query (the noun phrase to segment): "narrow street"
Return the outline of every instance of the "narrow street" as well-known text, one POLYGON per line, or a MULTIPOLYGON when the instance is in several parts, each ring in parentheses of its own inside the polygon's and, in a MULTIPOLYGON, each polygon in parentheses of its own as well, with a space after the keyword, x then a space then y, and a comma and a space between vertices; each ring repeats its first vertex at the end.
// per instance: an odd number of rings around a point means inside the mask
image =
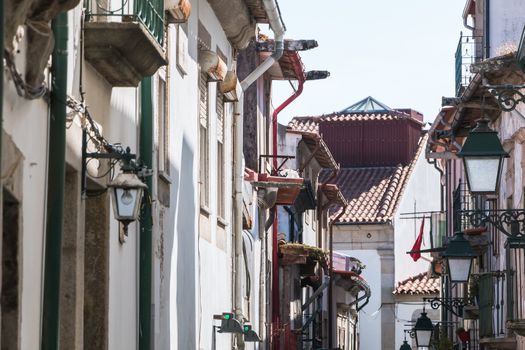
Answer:
POLYGON ((525 350, 525 0, 360 1, 268 0, 1 0, 0 11, 4 69, 0 71, 0 235, 0 350, 391 350, 525 350))

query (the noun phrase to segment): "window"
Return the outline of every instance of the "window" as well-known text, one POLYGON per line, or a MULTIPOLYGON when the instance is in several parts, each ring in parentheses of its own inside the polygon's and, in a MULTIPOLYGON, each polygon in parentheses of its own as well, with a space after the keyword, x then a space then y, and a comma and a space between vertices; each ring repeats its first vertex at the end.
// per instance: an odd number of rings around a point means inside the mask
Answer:
POLYGON ((200 141, 200 168, 199 172, 200 182, 200 202, 203 207, 209 207, 209 137, 208 139, 209 122, 208 113, 209 115, 208 100, 208 89, 207 74, 202 71, 199 75, 199 105, 200 135, 199 133, 200 141))
POLYGON ((225 218, 225 188, 224 184, 225 180, 224 163, 225 162, 224 155, 224 102, 222 93, 218 92, 216 100, 217 128, 217 215, 221 218, 225 218))

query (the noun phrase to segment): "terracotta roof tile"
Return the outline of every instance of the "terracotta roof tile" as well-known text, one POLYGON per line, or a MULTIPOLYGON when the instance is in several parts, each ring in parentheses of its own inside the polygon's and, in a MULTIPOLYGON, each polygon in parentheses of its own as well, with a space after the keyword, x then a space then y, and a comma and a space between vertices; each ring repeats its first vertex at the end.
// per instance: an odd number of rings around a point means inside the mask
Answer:
MULTIPOLYGON (((339 173, 334 182, 348 202, 347 210, 339 219, 338 223, 386 223, 392 221, 400 199, 415 164, 422 150, 426 143, 427 135, 420 139, 418 148, 410 164, 406 166, 388 167, 375 167, 341 168, 339 173)), ((330 175, 330 172, 325 170, 321 173, 320 182, 326 181, 330 175)), ((336 217, 342 207, 336 207, 331 214, 332 218, 336 217)))
MULTIPOLYGON (((355 168, 342 168, 335 182, 346 199, 348 203, 346 211, 339 220, 340 223, 382 223, 391 221, 399 198, 401 190, 410 166, 399 167, 377 167, 355 168)), ((333 217, 341 208, 337 208, 332 215, 333 217)), ((323 177, 328 175, 323 173, 323 177)))
POLYGON ((316 116, 295 117, 288 123, 288 130, 308 132, 314 132, 318 133, 319 129, 319 122, 342 121, 363 121, 392 120, 409 119, 413 120, 409 114, 402 112, 393 110, 388 112, 380 113, 334 113, 326 115, 316 116))
POLYGON ((425 272, 398 282, 392 294, 401 295, 406 295, 429 294, 439 294, 440 290, 440 283, 438 277, 433 277, 429 276, 429 274, 425 272))

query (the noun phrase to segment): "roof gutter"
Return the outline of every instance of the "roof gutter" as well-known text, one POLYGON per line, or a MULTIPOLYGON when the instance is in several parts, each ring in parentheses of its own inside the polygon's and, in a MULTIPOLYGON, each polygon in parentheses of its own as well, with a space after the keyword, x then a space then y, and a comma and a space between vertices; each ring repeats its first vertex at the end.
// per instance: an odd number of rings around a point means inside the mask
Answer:
POLYGON ((276 0, 263 0, 263 5, 267 13, 271 30, 274 32, 275 48, 274 53, 270 56, 241 82, 241 87, 244 92, 247 88, 261 76, 276 62, 280 59, 284 51, 284 42, 283 40, 286 28, 281 18, 279 9, 276 0))

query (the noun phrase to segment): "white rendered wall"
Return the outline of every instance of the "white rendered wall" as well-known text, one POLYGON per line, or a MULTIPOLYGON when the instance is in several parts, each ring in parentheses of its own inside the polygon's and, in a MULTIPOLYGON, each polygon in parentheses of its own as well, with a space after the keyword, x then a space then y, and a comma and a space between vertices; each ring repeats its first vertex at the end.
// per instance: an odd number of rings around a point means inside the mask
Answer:
MULTIPOLYGON (((232 227, 233 223, 232 198, 232 146, 233 104, 225 104, 224 167, 225 204, 224 231, 219 233, 217 211, 217 129, 215 103, 217 83, 209 84, 209 181, 210 186, 209 205, 209 239, 199 238, 199 136, 198 99, 198 19, 211 35, 211 50, 220 49, 228 59, 228 68, 232 70, 231 48, 219 23, 207 1, 192 1, 192 13, 187 25, 188 51, 186 73, 177 68, 177 25, 170 26, 170 64, 168 73, 171 79, 169 88, 170 132, 170 152, 171 166, 170 207, 164 218, 166 235, 164 239, 164 271, 160 271, 157 284, 161 284, 157 298, 160 305, 160 329, 156 329, 157 341, 161 348, 182 349, 212 349, 213 326, 220 323, 213 320, 213 315, 233 310, 232 301, 232 227), (170 281, 164 286, 161 275, 170 281), (163 310, 169 310, 169 315, 163 315, 163 310), (168 326, 164 323, 166 317, 168 326), (169 340, 165 339, 169 333, 169 340)), ((215 348, 220 349, 230 348, 232 337, 228 334, 217 334, 215 348)))
MULTIPOLYGON (((430 253, 423 253, 421 258, 416 263, 406 252, 411 250, 419 233, 422 219, 402 219, 402 217, 425 216, 429 217, 431 214, 399 215, 405 213, 439 211, 441 207, 440 204, 441 193, 440 174, 433 166, 426 161, 424 152, 420 153, 412 173, 409 178, 402 196, 394 219, 395 276, 396 283, 409 277, 428 271, 430 265, 427 259, 430 259, 430 253)), ((430 220, 427 218, 425 222, 423 243, 421 249, 430 249, 430 220)), ((434 231, 438 228, 434 226, 434 231)))
MULTIPOLYGON (((43 282, 43 256, 45 237, 45 215, 47 184, 47 153, 49 116, 47 103, 40 99, 29 102, 17 96, 12 80, 4 79, 4 91, 3 128, 22 153, 24 158, 21 162, 23 169, 22 200, 20 209, 21 219, 19 242, 20 246, 19 275, 21 286, 19 303, 21 310, 20 316, 21 322, 20 336, 22 349, 38 349, 40 345, 41 314, 42 310, 41 305, 43 282)), ((20 56, 23 56, 25 51, 22 47, 20 56)), ((25 69, 20 65, 19 70, 25 69)))
POLYGON ((521 34, 525 24, 525 8, 522 0, 507 0, 503 2, 500 0, 490 0, 490 56, 493 57, 506 53, 505 48, 513 45, 515 50, 519 44, 521 34))
POLYGON ((336 251, 358 259, 367 266, 362 272, 361 276, 368 282, 371 290, 371 296, 369 302, 359 313, 359 329, 360 349, 381 349, 381 336, 378 336, 378 332, 381 328, 381 314, 380 310, 381 306, 381 268, 380 257, 376 250, 349 250, 339 249, 336 251))

